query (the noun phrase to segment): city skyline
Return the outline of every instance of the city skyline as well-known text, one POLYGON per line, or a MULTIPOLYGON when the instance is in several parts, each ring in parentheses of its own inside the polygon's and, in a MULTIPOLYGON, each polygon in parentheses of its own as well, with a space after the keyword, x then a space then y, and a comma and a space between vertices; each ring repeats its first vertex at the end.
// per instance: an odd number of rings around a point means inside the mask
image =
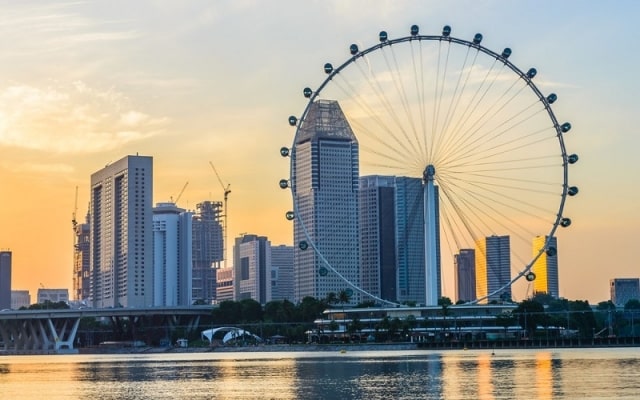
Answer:
MULTIPOLYGON (((90 174, 115 160, 136 153, 155 157, 153 204, 175 198, 186 181, 190 183, 177 206, 193 210, 199 201, 222 201, 223 189, 208 164, 212 160, 225 185, 229 183, 229 239, 249 230, 269 237, 273 243, 292 244, 292 224, 283 217, 291 207, 291 195, 277 188, 278 179, 288 178, 288 166, 277 153, 281 146, 291 146, 294 133, 286 123, 287 116, 300 114, 305 104, 301 88, 320 82, 323 62, 345 60, 350 42, 372 45, 383 28, 395 37, 406 35, 411 24, 419 24, 421 32, 437 34, 448 23, 457 37, 469 39, 481 31, 489 48, 513 47, 512 60, 521 67, 534 66, 540 71, 535 83, 558 94, 555 114, 575 127, 567 138, 572 152, 579 154, 580 162, 570 170, 570 183, 580 187, 580 195, 568 202, 564 212, 574 221, 571 227, 558 233, 561 249, 559 253, 560 297, 601 301, 609 298, 608 279, 638 276, 631 243, 640 231, 640 213, 635 205, 638 194, 633 184, 638 167, 631 152, 637 147, 635 99, 639 84, 634 75, 639 56, 632 52, 637 31, 633 18, 640 6, 628 0, 611 5, 572 1, 557 3, 460 2, 463 7, 413 1, 394 3, 394 7, 364 7, 362 2, 279 3, 282 9, 265 18, 269 5, 249 2, 190 3, 177 5, 141 2, 121 8, 110 3, 3 3, 0 23, 6 38, 0 46, 0 146, 4 155, 0 167, 0 246, 13 252, 12 289, 28 289, 33 295, 39 286, 72 288, 73 256, 73 232, 70 225, 76 186, 78 190, 77 216, 88 212, 90 174), (606 49, 616 60, 598 54, 606 49), (615 40, 602 33, 616 32, 615 40)), ((453 298, 453 282, 445 282, 443 295, 453 298)))

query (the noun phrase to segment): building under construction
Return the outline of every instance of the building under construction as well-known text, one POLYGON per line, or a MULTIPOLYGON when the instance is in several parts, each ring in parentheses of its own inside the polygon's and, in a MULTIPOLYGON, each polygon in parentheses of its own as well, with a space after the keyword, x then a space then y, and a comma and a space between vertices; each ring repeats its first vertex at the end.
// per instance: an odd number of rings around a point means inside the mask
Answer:
POLYGON ((214 269, 220 267, 224 259, 223 218, 223 202, 205 201, 196 205, 196 212, 193 217, 192 232, 192 258, 193 262, 192 279, 192 297, 194 301, 210 304, 216 299, 216 277, 214 269))
POLYGON ((80 301, 89 299, 90 291, 90 257, 89 259, 90 239, 89 214, 87 214, 85 223, 76 224, 73 220, 74 238, 73 273, 73 288, 72 299, 80 301))

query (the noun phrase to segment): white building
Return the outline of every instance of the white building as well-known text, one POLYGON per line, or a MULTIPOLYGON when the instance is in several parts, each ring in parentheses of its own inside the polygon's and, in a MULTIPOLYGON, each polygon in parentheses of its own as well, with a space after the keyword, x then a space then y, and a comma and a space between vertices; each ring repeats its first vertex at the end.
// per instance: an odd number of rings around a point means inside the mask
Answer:
POLYGON ((91 175, 90 216, 90 300, 93 307, 146 307, 153 303, 153 248, 152 219, 153 165, 152 156, 126 156, 91 175))
POLYGON ((153 280, 154 306, 187 306, 192 304, 192 214, 178 207, 173 203, 158 203, 153 210, 153 280))
POLYGON ((68 303, 69 299, 69 289, 44 288, 39 288, 37 294, 37 303, 40 304, 44 303, 48 301, 52 303, 63 302, 68 303))
MULTIPOLYGON (((358 142, 337 101, 317 100, 311 105, 305 118, 301 123, 293 150, 293 193, 296 200, 298 217, 294 221, 294 234, 295 302, 307 296, 324 299, 330 292, 338 293, 343 290, 351 289, 346 280, 354 285, 360 285, 360 251, 358 221, 358 189, 359 169, 358 142), (322 255, 332 267, 328 268, 310 245, 317 244, 322 255), (330 269, 335 269, 344 279, 330 269)), ((360 301, 359 293, 354 292, 350 302, 355 303, 360 301)))

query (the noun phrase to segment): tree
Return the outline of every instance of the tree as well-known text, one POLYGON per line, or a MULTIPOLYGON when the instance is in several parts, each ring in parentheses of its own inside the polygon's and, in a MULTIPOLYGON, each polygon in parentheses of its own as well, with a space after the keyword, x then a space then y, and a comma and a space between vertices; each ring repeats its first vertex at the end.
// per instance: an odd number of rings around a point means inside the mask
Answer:
POLYGON ((443 317, 442 327, 443 331, 447 326, 447 322, 446 318, 449 314, 449 308, 452 304, 452 303, 451 299, 445 296, 444 296, 439 299, 438 300, 438 305, 442 308, 441 312, 443 317))
POLYGON ((631 299, 625 303, 624 308, 625 311, 636 310, 640 310, 640 300, 636 299, 631 299))
POLYGON ((336 304, 337 304, 338 300, 338 297, 335 292, 329 292, 326 297, 324 301, 329 306, 336 304))
POLYGON ((517 315, 518 321, 521 326, 525 331, 528 337, 533 337, 534 332, 536 331, 537 325, 542 325, 544 317, 544 306, 540 303, 534 300, 524 300, 519 304, 517 308, 513 311, 514 315, 517 315))
POLYGON ((244 299, 240 301, 240 304, 242 316, 242 321, 247 322, 257 322, 262 320, 262 313, 263 315, 262 307, 260 303, 253 299, 249 298, 250 299, 244 299))
POLYGON ((507 335, 507 331, 509 327, 517 323, 518 319, 514 316, 512 312, 508 311, 506 311, 496 316, 496 325, 500 326, 504 328, 504 336, 506 339, 507 335))

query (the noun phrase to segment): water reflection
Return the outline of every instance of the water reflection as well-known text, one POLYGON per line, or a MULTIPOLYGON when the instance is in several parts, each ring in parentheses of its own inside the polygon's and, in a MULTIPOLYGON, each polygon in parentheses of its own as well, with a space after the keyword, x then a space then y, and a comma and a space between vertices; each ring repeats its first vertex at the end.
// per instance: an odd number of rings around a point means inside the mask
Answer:
POLYGON ((615 349, 585 350, 548 351, 502 350, 493 355, 491 351, 409 352, 352 352, 344 355, 335 353, 224 353, 171 354, 108 356, 3 356, 0 365, 0 398, 41 399, 45 393, 47 399, 153 399, 160 398, 183 399, 419 399, 546 399, 601 398, 632 399, 640 392, 640 354, 637 349, 615 349))

